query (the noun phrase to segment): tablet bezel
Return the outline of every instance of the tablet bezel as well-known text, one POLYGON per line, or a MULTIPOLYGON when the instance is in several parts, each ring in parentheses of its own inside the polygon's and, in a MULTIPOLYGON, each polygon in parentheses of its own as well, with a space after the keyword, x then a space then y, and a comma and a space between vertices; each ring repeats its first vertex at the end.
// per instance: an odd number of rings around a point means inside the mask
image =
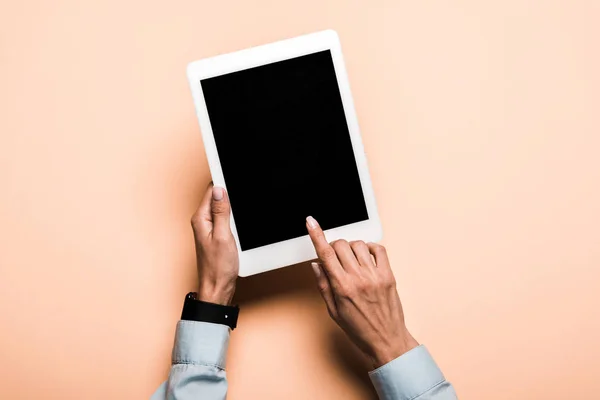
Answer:
MULTIPOLYGON (((200 81, 209 78, 330 49, 358 171, 369 219, 324 231, 329 241, 340 239, 376 242, 381 239, 382 231, 365 154, 338 35, 332 29, 277 42, 192 62, 187 66, 187 73, 200 126, 208 162, 214 184, 227 189, 227 183, 224 178, 200 81)), ((245 251, 241 250, 234 216, 232 212, 231 227, 238 249, 240 260, 239 276, 247 276, 314 259, 316 255, 308 235, 245 251)))

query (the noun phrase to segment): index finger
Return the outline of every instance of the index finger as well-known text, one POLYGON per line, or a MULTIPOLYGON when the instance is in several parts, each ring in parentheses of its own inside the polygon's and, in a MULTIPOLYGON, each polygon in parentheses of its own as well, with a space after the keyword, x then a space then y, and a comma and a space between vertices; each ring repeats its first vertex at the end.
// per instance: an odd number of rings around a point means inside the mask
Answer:
POLYGON ((335 251, 329 244, 326 239, 322 229, 318 223, 313 217, 309 216, 306 220, 306 226, 310 237, 318 257, 321 260, 323 267, 330 278, 334 278, 344 271, 338 259, 335 251))

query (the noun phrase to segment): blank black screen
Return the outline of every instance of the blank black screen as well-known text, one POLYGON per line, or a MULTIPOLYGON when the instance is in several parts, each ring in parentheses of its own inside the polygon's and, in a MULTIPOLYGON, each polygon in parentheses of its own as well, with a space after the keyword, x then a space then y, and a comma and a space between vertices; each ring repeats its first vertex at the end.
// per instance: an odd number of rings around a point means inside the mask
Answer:
POLYGON ((229 195, 242 250, 247 250, 306 235, 305 218, 310 215, 316 218, 325 230, 369 219, 362 191, 331 55, 329 50, 206 79, 201 82, 218 153, 229 195))

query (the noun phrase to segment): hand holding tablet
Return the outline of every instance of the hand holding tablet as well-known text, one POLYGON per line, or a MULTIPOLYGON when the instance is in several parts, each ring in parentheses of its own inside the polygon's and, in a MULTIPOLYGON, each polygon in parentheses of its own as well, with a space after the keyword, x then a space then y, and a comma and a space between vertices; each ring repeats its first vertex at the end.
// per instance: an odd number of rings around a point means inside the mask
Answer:
POLYGON ((188 66, 188 76, 201 128, 209 165, 214 183, 227 189, 232 209, 231 229, 239 251, 240 263, 239 276, 246 276, 315 258, 315 253, 305 229, 305 218, 311 214, 320 222, 329 240, 344 238, 350 240, 378 241, 382 234, 374 196, 337 34, 331 30, 288 40, 194 62, 188 66))

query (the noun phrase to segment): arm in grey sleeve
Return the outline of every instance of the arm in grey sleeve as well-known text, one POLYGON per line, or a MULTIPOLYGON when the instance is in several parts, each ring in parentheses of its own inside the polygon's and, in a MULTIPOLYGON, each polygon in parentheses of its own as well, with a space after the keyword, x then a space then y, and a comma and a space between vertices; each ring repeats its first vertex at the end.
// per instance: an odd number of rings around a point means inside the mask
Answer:
POLYGON ((227 383, 225 371, 225 359, 229 341, 230 328, 224 325, 201 322, 181 320, 177 325, 175 341, 172 356, 172 364, 168 380, 162 384, 152 396, 150 400, 188 400, 201 398, 205 400, 225 400, 227 393, 227 383))
POLYGON ((457 396, 452 386, 444 377, 441 371, 425 347, 421 345, 373 371, 369 373, 372 382, 381 400, 456 400, 457 396))

